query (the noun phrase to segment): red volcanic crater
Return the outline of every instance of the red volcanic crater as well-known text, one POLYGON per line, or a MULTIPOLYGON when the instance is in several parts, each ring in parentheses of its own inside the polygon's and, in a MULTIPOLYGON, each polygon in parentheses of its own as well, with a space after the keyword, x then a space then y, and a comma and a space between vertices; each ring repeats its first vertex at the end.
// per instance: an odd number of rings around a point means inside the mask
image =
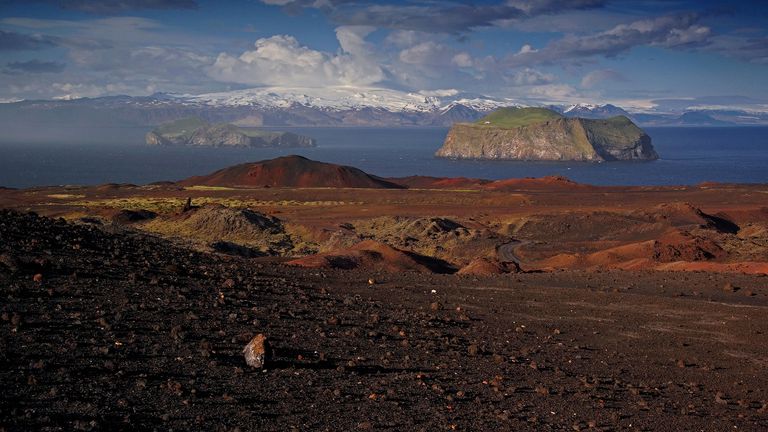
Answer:
POLYGON ((179 182, 180 185, 187 186, 198 185, 236 187, 240 186, 251 187, 315 187, 401 189, 402 186, 373 175, 368 174, 357 168, 315 161, 295 155, 275 159, 237 165, 219 170, 208 175, 192 177, 179 182))
POLYGON ((408 189, 471 189, 500 191, 522 189, 556 189, 591 188, 592 186, 578 184, 563 177, 552 177, 497 180, 496 181, 461 177, 449 178, 422 176, 414 176, 399 178, 384 178, 369 174, 357 168, 311 160, 301 156, 293 155, 273 159, 231 166, 203 176, 194 176, 177 183, 182 186, 259 187, 279 187, 312 188, 318 187, 339 188, 408 189))

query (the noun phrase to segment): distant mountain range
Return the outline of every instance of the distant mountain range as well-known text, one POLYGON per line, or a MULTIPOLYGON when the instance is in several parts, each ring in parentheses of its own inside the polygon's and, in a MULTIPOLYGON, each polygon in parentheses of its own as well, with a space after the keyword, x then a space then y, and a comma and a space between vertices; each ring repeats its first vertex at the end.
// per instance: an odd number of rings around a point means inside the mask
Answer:
MULTIPOLYGON (((225 122, 243 126, 449 126, 456 122, 473 122, 499 107, 524 106, 514 100, 450 91, 414 93, 388 89, 339 87, 317 88, 299 88, 269 87, 196 95, 184 95, 160 93, 141 97, 119 96, 65 100, 24 101, 0 104, 0 127, 13 130, 59 125, 75 128, 94 125, 114 127, 135 126, 152 126, 186 117, 198 117, 210 122, 225 122)), ((647 112, 629 112, 612 104, 600 105, 579 104, 567 106, 545 106, 566 116, 596 119, 625 115, 641 126, 713 126, 768 125, 768 113, 720 109, 687 111, 667 113, 647 112)))

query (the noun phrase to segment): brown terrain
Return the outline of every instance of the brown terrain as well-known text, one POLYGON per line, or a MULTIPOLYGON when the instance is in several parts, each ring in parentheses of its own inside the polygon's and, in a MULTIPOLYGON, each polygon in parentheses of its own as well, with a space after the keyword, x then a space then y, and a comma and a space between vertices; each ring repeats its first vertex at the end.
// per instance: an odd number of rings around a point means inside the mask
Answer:
POLYGON ((600 187, 577 184, 561 177, 496 181, 418 177, 385 180, 351 168, 291 157, 234 167, 176 183, 0 189, 0 219, 1 355, 0 430, 184 429, 221 430, 766 430, 768 426, 768 322, 768 186, 717 184, 671 187, 600 187), (263 371, 247 366, 242 348, 258 334, 266 335, 271 351, 263 371))

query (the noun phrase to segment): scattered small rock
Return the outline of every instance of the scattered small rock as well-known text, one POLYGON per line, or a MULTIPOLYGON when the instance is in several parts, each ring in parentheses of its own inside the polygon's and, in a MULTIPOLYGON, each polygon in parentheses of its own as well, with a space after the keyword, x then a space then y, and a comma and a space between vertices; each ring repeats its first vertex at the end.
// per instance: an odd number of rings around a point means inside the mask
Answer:
POLYGON ((468 347, 467 351, 470 356, 476 356, 479 352, 479 348, 477 344, 472 344, 468 347))
POLYGON ((723 291, 727 293, 732 293, 736 292, 739 288, 735 286, 730 282, 727 282, 723 287, 723 291))
POLYGON ((243 352, 246 362, 250 367, 257 368, 263 368, 269 359, 269 345, 266 336, 262 334, 259 334, 254 337, 251 340, 245 347, 243 352))
POLYGON ((717 404, 725 405, 729 404, 726 396, 721 392, 717 392, 714 399, 717 404))
POLYGON ((9 254, 5 253, 0 255, 0 264, 4 265, 12 273, 19 271, 20 267, 19 261, 13 256, 9 254))

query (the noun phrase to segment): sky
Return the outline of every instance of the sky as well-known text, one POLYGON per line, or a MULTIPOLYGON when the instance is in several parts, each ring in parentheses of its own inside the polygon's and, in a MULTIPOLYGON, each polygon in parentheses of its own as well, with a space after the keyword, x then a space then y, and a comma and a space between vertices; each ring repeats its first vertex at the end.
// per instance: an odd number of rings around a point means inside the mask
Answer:
POLYGON ((471 93, 537 103, 611 103, 637 108, 694 101, 704 106, 766 106, 768 95, 768 1, 616 0, 361 1, 339 0, 0 0, 0 101, 152 94, 158 92, 197 94, 255 87, 377 87, 429 94, 471 93))

